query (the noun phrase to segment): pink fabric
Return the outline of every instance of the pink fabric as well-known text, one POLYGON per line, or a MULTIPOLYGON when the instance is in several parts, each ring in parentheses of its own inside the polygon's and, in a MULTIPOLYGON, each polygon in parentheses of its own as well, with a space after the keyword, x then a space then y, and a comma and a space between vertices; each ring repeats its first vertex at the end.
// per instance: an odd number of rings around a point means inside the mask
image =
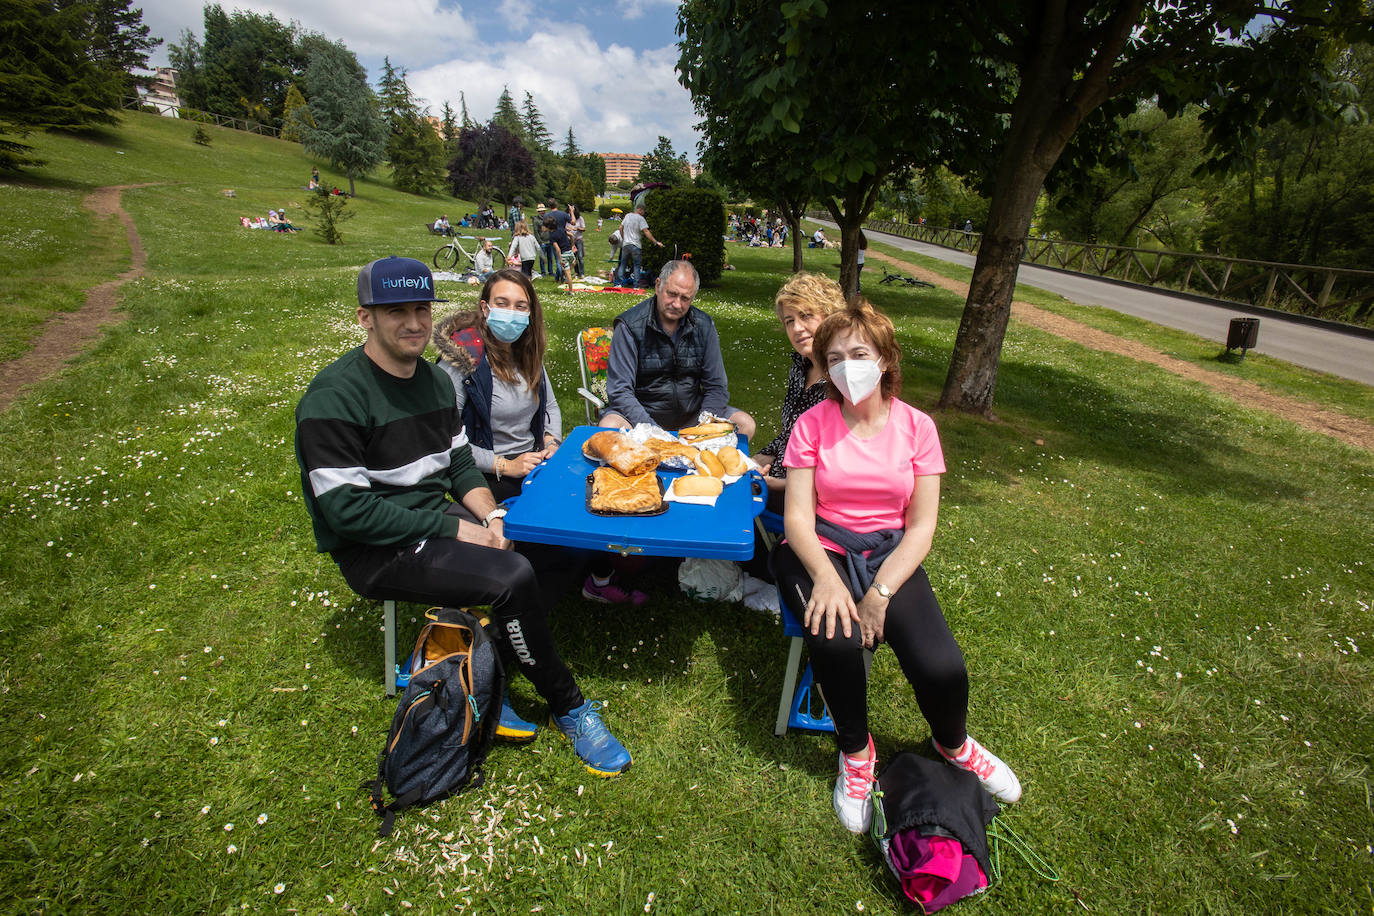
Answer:
MULTIPOLYGON (((858 534, 905 527, 905 516, 918 476, 945 473, 946 467, 934 421, 926 414, 897 399, 892 399, 887 423, 875 437, 862 439, 850 432, 838 403, 829 398, 803 413, 794 426, 783 461, 787 468, 815 468, 816 515, 858 534)), ((839 553, 845 552, 826 538, 819 539, 826 549, 839 553)))
POLYGON ((941 836, 924 836, 914 829, 896 833, 891 843, 889 853, 894 868, 901 878, 904 892, 910 900, 921 905, 925 912, 932 913, 987 886, 987 879, 974 857, 966 852, 957 840, 941 836))

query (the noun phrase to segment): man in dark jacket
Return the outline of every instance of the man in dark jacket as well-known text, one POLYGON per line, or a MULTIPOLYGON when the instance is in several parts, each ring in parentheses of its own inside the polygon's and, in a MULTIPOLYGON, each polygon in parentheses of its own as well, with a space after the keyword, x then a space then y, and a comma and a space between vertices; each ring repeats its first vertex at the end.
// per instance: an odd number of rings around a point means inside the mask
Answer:
POLYGON ((691 305, 699 287, 699 274, 689 261, 679 260, 665 263, 655 288, 655 295, 617 317, 608 362, 607 389, 609 404, 599 421, 602 426, 617 427, 651 422, 668 431, 696 425, 702 410, 735 423, 739 432, 752 438, 757 424, 749 414, 730 406, 727 381, 717 331, 711 317, 691 305))

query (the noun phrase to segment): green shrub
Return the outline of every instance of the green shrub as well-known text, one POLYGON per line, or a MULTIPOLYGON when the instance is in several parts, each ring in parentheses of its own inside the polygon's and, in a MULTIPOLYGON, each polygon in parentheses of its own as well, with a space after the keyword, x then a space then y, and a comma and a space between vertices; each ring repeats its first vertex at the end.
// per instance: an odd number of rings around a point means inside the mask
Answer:
POLYGON ((340 229, 341 224, 356 215, 356 211, 346 210, 348 199, 342 195, 335 195, 322 191, 309 195, 306 199, 304 205, 315 225, 315 232, 328 244, 342 244, 343 238, 340 229))
POLYGON ((643 250, 643 267, 648 274, 656 274, 660 267, 675 256, 684 257, 690 253, 690 259, 700 274, 703 285, 711 285, 719 278, 723 270, 725 255, 723 237, 726 219, 723 201, 719 193, 702 189, 680 188, 655 190, 646 197, 646 219, 655 238, 662 242, 664 247, 646 245, 643 250))
POLYGON ((603 202, 598 207, 598 216, 602 219, 608 219, 612 217, 612 205, 608 202, 603 202))

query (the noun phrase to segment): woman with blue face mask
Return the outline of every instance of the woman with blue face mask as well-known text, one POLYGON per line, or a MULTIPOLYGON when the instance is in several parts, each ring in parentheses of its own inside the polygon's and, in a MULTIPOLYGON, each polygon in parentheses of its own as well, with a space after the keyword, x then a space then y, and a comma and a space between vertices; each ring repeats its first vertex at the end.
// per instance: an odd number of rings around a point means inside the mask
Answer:
MULTIPOLYGON (((561 444, 561 413, 544 364, 546 338, 540 302, 532 282, 520 269, 506 268, 490 274, 481 288, 477 310, 454 313, 436 323, 433 338, 441 366, 453 380, 459 409, 476 463, 498 503, 519 494, 523 479, 561 444)), ((623 589, 610 580, 610 554, 591 556, 594 566, 584 586, 583 595, 600 602, 643 604, 645 593, 623 589)), ((587 555, 554 548, 539 559, 529 556, 545 586, 544 571, 556 564, 563 572, 586 565, 587 555), (575 553, 580 559, 576 564, 570 559, 575 553)), ((563 589, 554 585, 555 601, 563 589)))
POLYGON ((1015 802, 1022 790, 1014 771, 966 733, 970 676, 922 565, 936 532, 941 475, 947 470, 934 420, 901 400, 900 351, 892 322, 862 299, 828 316, 815 328, 810 350, 825 382, 827 396, 796 419, 782 458, 788 470, 784 514, 786 541, 772 553, 772 568, 782 594, 802 620, 814 671, 835 725, 840 767, 832 798, 840 823, 853 832, 866 832, 871 822, 870 796, 878 756, 868 726, 867 695, 869 668, 863 653, 885 643, 891 647, 931 730, 935 750, 950 764, 974 774, 989 792, 1003 802, 1015 802))

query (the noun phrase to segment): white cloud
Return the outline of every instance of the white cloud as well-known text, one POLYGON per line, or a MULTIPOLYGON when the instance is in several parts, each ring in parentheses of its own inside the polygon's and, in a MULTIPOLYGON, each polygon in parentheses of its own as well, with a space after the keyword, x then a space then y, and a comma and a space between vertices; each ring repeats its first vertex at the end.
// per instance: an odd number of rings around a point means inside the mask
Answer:
POLYGON ((676 10, 679 0, 616 0, 616 7, 619 13, 624 19, 633 20, 641 18, 651 9, 657 7, 676 10))
MULTIPOLYGON (((272 15, 285 24, 297 21, 305 30, 322 33, 333 40, 341 40, 361 58, 378 58, 389 55, 393 61, 428 63, 442 59, 456 46, 469 45, 477 41, 477 29, 458 6, 443 6, 436 0, 387 0, 383 3, 339 3, 332 0, 230 0, 222 3, 227 13, 239 10, 272 15)), ((204 40, 203 0, 143 0, 144 23, 168 42, 178 40, 182 29, 190 29, 199 39, 204 40)), ((157 59, 165 61, 165 46, 157 51, 157 59)))
POLYGON ((484 122, 491 116, 503 87, 508 87, 519 107, 526 91, 531 93, 559 149, 571 125, 580 147, 585 151, 646 153, 654 147, 660 134, 669 136, 677 150, 695 159, 695 116, 687 93, 678 82, 674 68, 679 54, 675 46, 639 51, 614 43, 602 48, 586 28, 579 25, 537 31, 524 42, 484 46, 458 58, 408 74, 410 88, 438 114, 445 100, 458 112, 460 90, 464 93, 471 118, 484 122))
MULTIPOLYGON (((445 0, 388 0, 382 3, 328 0, 219 0, 227 11, 241 9, 275 16, 343 42, 361 58, 375 84, 383 56, 407 71, 410 88, 438 115, 446 99, 458 112, 460 90, 465 94, 470 116, 483 122, 490 117, 503 86, 508 86, 518 106, 530 91, 559 149, 571 125, 583 151, 646 153, 654 147, 660 134, 670 137, 677 151, 696 159, 695 112, 674 71, 679 51, 671 44, 641 50, 595 34, 585 26, 551 21, 536 0, 500 0, 485 8, 466 2, 466 11, 445 0), (520 35, 524 41, 491 41, 491 36, 520 35), (479 24, 487 41, 478 36, 479 24)), ((203 0, 141 0, 146 25, 169 42, 178 40, 184 28, 203 40, 203 0)), ((671 0, 606 0, 599 18, 611 24, 620 17, 669 16, 676 4, 671 0)), ((166 45, 150 56, 154 64, 166 64, 166 45)), ((636 30, 610 29, 623 42, 636 30)))

